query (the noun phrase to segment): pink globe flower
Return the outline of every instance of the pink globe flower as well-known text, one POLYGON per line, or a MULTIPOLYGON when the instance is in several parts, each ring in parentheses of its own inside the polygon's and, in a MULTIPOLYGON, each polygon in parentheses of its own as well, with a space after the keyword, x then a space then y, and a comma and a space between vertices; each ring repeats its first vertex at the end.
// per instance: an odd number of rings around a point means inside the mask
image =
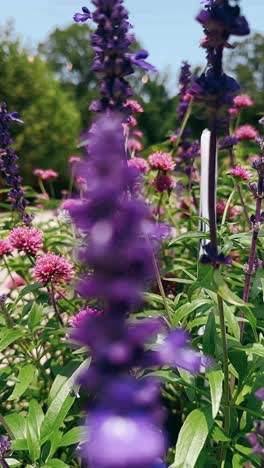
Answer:
POLYGON ((53 169, 50 169, 43 171, 42 180, 53 180, 57 178, 59 174, 55 171, 53 169))
POLYGON ((143 108, 142 107, 138 102, 139 101, 137 101, 133 99, 129 99, 126 104, 126 105, 131 107, 133 111, 133 112, 140 113, 144 112, 143 108))
POLYGON ((191 95, 188 91, 183 97, 183 101, 185 102, 189 102, 192 101, 193 98, 192 93, 191 95))
POLYGON ((150 155, 148 158, 149 163, 152 169, 167 171, 173 171, 175 167, 175 164, 170 154, 161 152, 157 152, 155 153, 150 155))
POLYGON ((166 191, 173 190, 171 189, 175 188, 176 184, 173 178, 165 174, 161 174, 163 173, 159 174, 158 174, 156 178, 150 181, 150 184, 154 186, 155 190, 156 191, 162 193, 166 191))
POLYGON ((139 138, 143 138, 144 134, 143 133, 141 130, 133 130, 133 136, 135 136, 139 138))
POLYGON ((146 160, 140 157, 136 157, 131 159, 128 161, 128 166, 136 168, 139 172, 144 173, 148 172, 149 168, 149 166, 146 160))
POLYGON ((78 156, 70 156, 68 160, 69 164, 75 164, 80 162, 81 160, 82 159, 78 156))
POLYGON ((235 131, 234 136, 235 136, 240 140, 249 140, 254 139, 258 136, 258 132, 253 126, 249 125, 246 124, 246 125, 241 126, 235 131))
POLYGON ((132 128, 135 127, 136 127, 137 123, 138 123, 135 117, 134 116, 130 116, 128 124, 128 126, 132 128))
POLYGON ((4 238, 2 239, 0 239, 0 257, 2 257, 9 254, 13 251, 13 248, 9 240, 10 239, 4 238))
POLYGON ((233 220, 236 216, 240 215, 241 211, 241 208, 239 206, 235 206, 231 208, 230 211, 230 219, 233 220))
POLYGON ((19 227, 12 230, 9 235, 9 240, 12 246, 19 251, 32 255, 36 255, 38 251, 42 249, 43 245, 43 233, 35 227, 19 227))
POLYGON ((216 212, 218 216, 224 215, 223 214, 225 210, 226 205, 226 201, 224 200, 219 200, 219 201, 216 205, 216 212))
POLYGON ((230 225, 229 227, 230 231, 234 233, 238 233, 239 231, 238 227, 235 225, 230 225))
POLYGON ((239 112, 237 108, 230 108, 229 107, 228 112, 231 118, 236 117, 234 116, 238 115, 239 112))
POLYGON ((73 264, 61 256, 54 253, 48 253, 38 258, 37 258, 35 266, 33 269, 33 275, 36 281, 44 285, 51 283, 56 284, 65 283, 69 283, 72 278, 74 273, 73 268, 73 264))
POLYGON ((236 178, 241 180, 245 180, 245 181, 250 179, 251 175, 251 173, 245 168, 241 166, 235 166, 230 170, 230 174, 236 178))
POLYGON ((81 200, 77 199, 73 199, 69 198, 69 199, 64 200, 61 205, 61 208, 65 210, 70 210, 72 208, 81 206, 82 204, 81 200))
POLYGON ((12 290, 18 287, 26 285, 26 283, 24 279, 19 275, 15 274, 12 274, 12 278, 10 278, 6 284, 6 287, 10 290, 12 290))
POLYGON ((42 169, 36 168, 33 172, 33 174, 37 176, 42 178, 44 171, 42 169))
POLYGON ((128 141, 128 149, 131 151, 135 151, 139 152, 142 151, 143 147, 142 143, 137 140, 138 139, 133 138, 129 138, 128 141))
POLYGON ((88 307, 84 309, 79 311, 77 314, 69 318, 68 323, 70 327, 75 328, 80 327, 84 319, 89 316, 98 316, 102 314, 102 311, 88 307))
POLYGON ((238 95, 240 96, 236 96, 233 101, 234 105, 238 108, 245 108, 250 107, 254 105, 253 100, 247 95, 238 95))
POLYGON ((172 135, 171 137, 170 135, 169 141, 172 145, 177 139, 177 136, 176 135, 172 135))

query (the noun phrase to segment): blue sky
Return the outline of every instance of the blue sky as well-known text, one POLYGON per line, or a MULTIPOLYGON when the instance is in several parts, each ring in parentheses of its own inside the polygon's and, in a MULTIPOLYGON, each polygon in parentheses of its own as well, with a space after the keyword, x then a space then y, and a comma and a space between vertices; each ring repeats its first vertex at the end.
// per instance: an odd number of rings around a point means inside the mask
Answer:
MULTIPOLYGON (((168 70, 175 75, 182 60, 187 59, 194 65, 204 63, 204 55, 202 50, 198 48, 198 43, 203 35, 200 25, 195 22, 194 18, 200 7, 200 0, 126 0, 125 2, 130 12, 131 21, 135 26, 135 33, 150 53, 151 61, 160 71, 168 70)), ((27 44, 33 47, 40 41, 44 40, 50 31, 56 27, 63 27, 70 23, 73 13, 80 10, 80 6, 85 5, 89 6, 90 2, 83 0, 1 0, 1 16, 0 23, 2 27, 10 17, 14 19, 16 31, 22 36, 27 44)), ((243 12, 249 20, 252 30, 264 32, 263 22, 264 14, 264 0, 241 0, 241 5, 243 12)))

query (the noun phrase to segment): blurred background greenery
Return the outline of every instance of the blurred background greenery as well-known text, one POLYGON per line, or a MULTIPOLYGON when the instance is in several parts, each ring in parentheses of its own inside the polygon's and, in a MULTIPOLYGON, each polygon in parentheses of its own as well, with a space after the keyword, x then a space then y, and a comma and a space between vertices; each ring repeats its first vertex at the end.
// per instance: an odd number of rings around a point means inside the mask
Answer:
MULTIPOLYGON (((34 183, 32 172, 35 167, 56 169, 60 174, 59 184, 61 189, 66 184, 68 176, 66 161, 71 154, 78 154, 77 145, 80 132, 88 126, 92 116, 88 109, 89 104, 97 95, 97 81, 90 69, 93 53, 89 43, 92 30, 86 25, 74 24, 64 29, 54 29, 44 43, 39 44, 37 54, 33 55, 23 44, 16 34, 11 22, 5 29, 0 30, 0 101, 6 101, 10 111, 17 110, 24 121, 24 126, 13 125, 14 144, 21 160, 21 171, 26 183, 34 183)), ((145 147, 165 140, 169 130, 173 131, 177 126, 176 108, 178 100, 176 87, 172 92, 168 89, 167 82, 171 77, 163 73, 143 77, 138 71, 133 78, 133 85, 138 99, 143 105, 145 112, 139 116, 139 126, 144 133, 145 147)), ((228 52, 226 60, 226 69, 241 83, 241 91, 249 94, 254 98, 255 106, 244 111, 241 123, 246 122, 255 126, 258 119, 264 112, 264 35, 256 33, 247 39, 236 44, 236 48, 228 52)), ((194 112, 191 120, 194 136, 198 137, 204 125, 199 109, 194 107, 194 112)), ((136 44, 136 48, 141 48, 140 44, 136 44)))

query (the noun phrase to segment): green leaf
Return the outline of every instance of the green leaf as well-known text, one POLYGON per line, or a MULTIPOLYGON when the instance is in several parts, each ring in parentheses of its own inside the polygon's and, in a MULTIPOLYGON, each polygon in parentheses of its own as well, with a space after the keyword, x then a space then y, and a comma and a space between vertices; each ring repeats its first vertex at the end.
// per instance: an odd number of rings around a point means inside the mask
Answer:
POLYGON ((55 379, 51 387, 48 397, 48 404, 50 407, 50 405, 67 380, 67 377, 66 377, 59 374, 55 377, 55 379))
POLYGON ((13 413, 15 414, 6 415, 4 418, 14 435, 16 439, 22 439, 26 438, 26 422, 25 417, 20 414, 13 413))
POLYGON ((29 285, 22 289, 22 290, 18 296, 15 302, 16 303, 18 303, 24 296, 28 294, 36 291, 44 286, 39 283, 35 283, 30 285, 29 285))
POLYGON ((28 388, 34 379, 35 375, 36 375, 36 371, 35 367, 31 364, 28 364, 21 368, 18 375, 18 380, 19 380, 16 384, 12 393, 9 397, 8 400, 15 400, 21 397, 23 394, 28 388))
POLYGON ((33 331, 35 327, 39 325, 44 315, 45 307, 42 305, 35 302, 34 301, 32 308, 31 308, 28 320, 28 325, 31 331, 33 331))
POLYGON ((240 456, 242 455, 236 454, 233 456, 232 463, 232 468, 239 468, 243 467, 243 465, 245 461, 245 457, 240 456))
POLYGON ((70 430, 66 433, 64 434, 60 442, 59 447, 65 447, 79 443, 84 437, 85 435, 85 428, 80 426, 81 427, 75 427, 70 430))
POLYGON ((193 239, 198 239, 209 238, 209 234, 208 233, 204 233, 197 231, 189 231, 187 232, 182 234, 178 236, 169 243, 169 246, 172 246, 179 242, 179 241, 193 239))
POLYGON ((203 337, 203 351, 207 354, 213 356, 214 356, 215 352, 215 348, 216 340, 215 341, 216 335, 216 329, 215 316, 214 312, 211 311, 209 314, 205 329, 205 331, 203 337))
POLYGON ((208 407, 204 409, 197 409, 188 415, 180 431, 176 446, 175 460, 171 467, 172 468, 194 468, 199 455, 202 450, 207 438, 209 432, 213 425, 213 419, 211 413, 211 408, 208 407))
POLYGON ((240 352, 235 349, 231 348, 228 351, 228 355, 231 363, 234 367, 238 374, 240 379, 242 380, 246 374, 247 373, 248 365, 248 361, 246 353, 241 351, 245 351, 243 349, 243 347, 240 352))
POLYGON ((19 330, 14 330, 6 329, 2 331, 1 330, 0 347, 0 352, 2 352, 9 346, 16 341, 22 336, 22 332, 19 330))
POLYGON ((223 279, 221 274, 219 270, 215 270, 214 275, 213 275, 216 286, 217 293, 227 302, 233 305, 246 307, 244 301, 231 291, 228 286, 223 279))
POLYGON ((52 458, 54 459, 48 460, 50 461, 41 467, 43 468, 69 468, 69 465, 65 464, 65 463, 58 459, 52 458))
POLYGON ((42 409, 39 403, 34 399, 32 400, 31 400, 29 404, 29 408, 28 419, 39 437, 40 435, 40 429, 44 418, 44 414, 42 409))
POLYGON ((7 461, 8 466, 15 468, 21 466, 21 462, 13 458, 6 458, 6 463, 7 461))
POLYGON ((220 370, 213 370, 208 373, 208 377, 209 381, 211 397, 212 405, 212 415, 214 419, 217 415, 220 407, 223 389, 223 382, 224 376, 222 371, 220 370))
POLYGON ((82 369, 88 367, 90 363, 90 359, 86 359, 81 365, 65 383, 61 387, 52 401, 44 417, 41 427, 41 442, 42 444, 52 437, 52 434, 57 431, 60 427, 73 403, 75 398, 68 396, 80 372, 82 372, 82 369))
POLYGON ((12 450, 19 451, 26 451, 28 450, 28 446, 27 441, 26 439, 16 439, 10 442, 12 442, 12 450))
POLYGON ((204 305, 209 305, 209 307, 212 303, 213 302, 207 299, 198 299, 191 302, 187 302, 187 303, 181 306, 174 312, 173 323, 174 326, 177 325, 185 318, 194 311, 200 307, 204 305))
POLYGON ((38 460, 40 456, 40 445, 38 436, 36 432, 35 431, 34 427, 31 423, 31 421, 27 418, 26 422, 27 436, 27 441, 29 453, 32 461, 34 462, 38 460))
POLYGON ((215 424, 212 431, 211 436, 212 440, 219 442, 226 442, 230 441, 230 438, 226 436, 222 429, 216 424, 215 424))
POLYGON ((235 307, 229 306, 226 304, 224 304, 224 311, 225 317, 229 330, 234 337, 238 340, 240 340, 240 329, 238 321, 235 315, 235 307))

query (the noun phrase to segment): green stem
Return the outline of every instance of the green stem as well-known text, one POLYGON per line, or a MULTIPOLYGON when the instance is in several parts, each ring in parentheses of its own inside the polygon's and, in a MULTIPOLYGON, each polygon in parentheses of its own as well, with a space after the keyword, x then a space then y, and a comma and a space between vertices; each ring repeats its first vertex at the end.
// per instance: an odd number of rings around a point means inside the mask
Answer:
POLYGON ((159 269, 155 256, 154 252, 153 251, 152 246, 150 246, 152 250, 153 264, 156 278, 157 282, 161 297, 162 297, 164 308, 166 312, 168 322, 170 323, 168 324, 172 324, 172 320, 173 320, 171 312, 168 306, 166 297, 159 269))
POLYGON ((229 383, 229 379, 228 356, 228 351, 226 331, 225 325, 224 306, 222 298, 218 295, 217 297, 218 301, 218 305, 220 325, 222 342, 223 354, 223 362, 224 382, 223 386, 224 408, 224 420, 223 429, 228 436, 230 429, 230 404, 229 383))
POLYGON ((189 105, 183 121, 178 134, 177 139, 174 146, 174 152, 176 151, 180 143, 183 133, 188 121, 191 114, 192 108, 192 100, 189 105))

